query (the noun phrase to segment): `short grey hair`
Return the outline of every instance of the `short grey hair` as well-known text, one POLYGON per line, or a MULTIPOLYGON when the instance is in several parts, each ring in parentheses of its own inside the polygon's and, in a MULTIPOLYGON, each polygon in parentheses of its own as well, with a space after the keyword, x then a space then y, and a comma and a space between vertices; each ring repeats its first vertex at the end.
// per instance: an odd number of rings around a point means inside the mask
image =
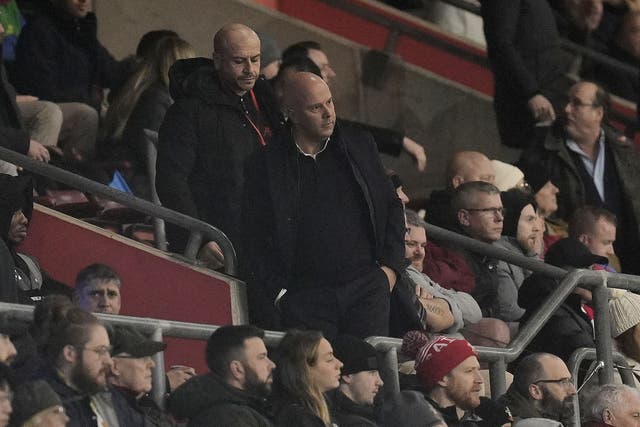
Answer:
POLYGON ((501 194, 498 188, 492 184, 481 181, 472 181, 470 182, 465 182, 456 188, 451 204, 454 215, 461 209, 467 209, 478 193, 484 193, 490 195, 501 194))
POLYGON ((588 406, 588 418, 595 421, 603 421, 603 414, 606 409, 611 410, 623 404, 624 398, 624 394, 627 392, 640 396, 640 391, 627 385, 615 384, 607 384, 602 386, 591 400, 588 406))
POLYGON ((421 227, 426 228, 426 222, 420 217, 418 213, 413 210, 409 209, 405 209, 405 214, 407 225, 415 227, 421 227))

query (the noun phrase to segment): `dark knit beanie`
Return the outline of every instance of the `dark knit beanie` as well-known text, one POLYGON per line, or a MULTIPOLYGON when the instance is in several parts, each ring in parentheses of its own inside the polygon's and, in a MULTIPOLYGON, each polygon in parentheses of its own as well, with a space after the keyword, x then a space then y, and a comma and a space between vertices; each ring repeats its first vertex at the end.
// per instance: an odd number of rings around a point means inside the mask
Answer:
POLYGON ((516 238, 519 219, 522 211, 529 204, 533 205, 534 210, 537 210, 537 205, 533 197, 517 189, 513 189, 502 193, 501 194, 502 203, 505 210, 503 224, 503 228, 502 235, 516 238))
POLYGON ((364 371, 378 370, 377 353, 376 349, 370 344, 363 340, 349 335, 340 335, 333 340, 332 345, 334 354, 344 365, 341 371, 341 375, 349 375, 364 371))

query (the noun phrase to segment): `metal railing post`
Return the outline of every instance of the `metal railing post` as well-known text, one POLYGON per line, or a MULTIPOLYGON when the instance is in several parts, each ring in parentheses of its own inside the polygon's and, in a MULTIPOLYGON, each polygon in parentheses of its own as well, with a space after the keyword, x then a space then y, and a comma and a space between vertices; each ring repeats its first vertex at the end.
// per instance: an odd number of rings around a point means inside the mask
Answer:
POLYGON ((506 364, 505 359, 502 357, 496 360, 489 363, 490 386, 491 388, 491 398, 496 399, 503 395, 506 391, 506 364))
MULTIPOLYGON (((165 373, 164 352, 161 352, 154 355, 153 358, 155 365, 152 375, 153 386, 152 393, 152 398, 160 408, 164 409, 164 399, 166 392, 169 387, 165 373)), ((162 327, 156 327, 152 333, 150 338, 154 341, 163 342, 163 334, 162 327)))
POLYGON ((610 325, 608 302, 609 293, 607 287, 607 282, 606 275, 602 274, 602 281, 599 286, 595 286, 592 290, 595 317, 594 321, 595 325, 596 351, 598 360, 604 362, 604 367, 600 370, 599 375, 600 385, 613 383, 613 358, 612 354, 613 348, 610 325))

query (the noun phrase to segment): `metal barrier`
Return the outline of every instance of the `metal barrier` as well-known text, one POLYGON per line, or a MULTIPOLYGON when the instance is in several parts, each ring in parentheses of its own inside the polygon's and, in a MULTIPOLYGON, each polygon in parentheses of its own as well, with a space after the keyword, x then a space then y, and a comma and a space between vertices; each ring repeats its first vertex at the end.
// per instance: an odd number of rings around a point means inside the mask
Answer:
POLYGON ((207 223, 120 191, 114 189, 86 178, 43 162, 33 160, 26 156, 0 146, 0 159, 21 167, 29 171, 63 183, 77 189, 112 200, 150 216, 160 219, 190 230, 190 237, 184 255, 190 261, 195 260, 199 248, 204 238, 214 241, 220 246, 225 259, 224 272, 230 275, 237 275, 237 259, 234 247, 228 238, 223 232, 207 223))

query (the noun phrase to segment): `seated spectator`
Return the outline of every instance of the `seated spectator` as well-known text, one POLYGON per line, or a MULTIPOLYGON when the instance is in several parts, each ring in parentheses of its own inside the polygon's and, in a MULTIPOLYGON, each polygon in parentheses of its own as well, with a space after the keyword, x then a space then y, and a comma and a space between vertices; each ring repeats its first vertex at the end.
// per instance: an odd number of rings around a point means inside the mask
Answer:
POLYGON ((40 377, 48 383, 60 397, 72 425, 99 425, 144 426, 144 418, 129 407, 121 395, 110 393, 111 399, 96 399, 98 393, 107 392, 107 374, 112 363, 110 353, 111 347, 106 328, 96 317, 78 308, 70 308, 59 322, 52 326, 46 348, 48 365, 40 377))
POLYGON ((519 362, 514 372, 513 382, 505 394, 499 398, 498 402, 509 408, 515 420, 534 418, 545 418, 562 422, 570 422, 573 415, 572 399, 576 398, 576 390, 569 371, 565 363, 559 357, 546 353, 535 353, 527 356, 519 362))
POLYGON ((476 302, 471 296, 465 293, 443 288, 422 272, 423 261, 425 256, 426 236, 425 224, 414 211, 406 210, 406 216, 407 234, 405 238, 405 256, 412 262, 400 277, 391 294, 390 329, 392 336, 400 337, 410 330, 421 330, 451 334, 459 332, 465 325, 479 322, 483 316, 476 302))
MULTIPOLYGON (((380 152, 396 156, 400 154, 402 150, 409 154, 415 161, 418 169, 421 173, 426 169, 427 157, 423 146, 402 133, 388 129, 378 127, 358 122, 341 119, 342 124, 351 126, 371 133, 380 152)), ((287 47, 282 54, 282 61, 285 62, 299 58, 307 58, 313 61, 320 70, 320 77, 331 87, 331 80, 336 77, 336 72, 332 69, 327 55, 319 43, 312 41, 302 41, 287 47)))
MULTIPOLYGON (((638 324, 640 324, 640 295, 627 291, 622 291, 620 294, 616 295, 609 300, 609 310, 611 322, 611 336, 614 338, 617 350, 624 355, 628 365, 634 370, 634 373, 639 370, 640 360, 640 334, 638 324)), ((637 377, 635 382, 638 383, 637 377)))
POLYGON ((14 385, 10 368, 5 365, 0 363, 0 427, 7 427, 9 424, 10 416, 12 412, 12 390, 14 389, 14 385))
POLYGON ((601 426, 620 427, 632 426, 637 425, 640 412, 640 392, 638 389, 624 385, 607 384, 600 387, 597 393, 591 400, 587 406, 589 415, 587 419, 581 425, 585 427, 597 427, 601 426))
POLYGON ((477 181, 483 181, 493 184, 495 180, 495 171, 491 162, 485 155, 479 152, 471 151, 461 151, 453 154, 447 166, 446 175, 446 188, 443 190, 434 190, 427 201, 425 207, 429 223, 441 227, 451 230, 457 230, 457 224, 454 218, 452 218, 451 203, 454 196, 454 190, 460 185, 466 182, 477 181))
POLYGON ((503 407, 499 408, 491 403, 490 399, 480 397, 483 381, 480 372, 480 367, 476 352, 467 341, 440 336, 436 336, 433 340, 422 348, 416 356, 416 371, 418 379, 425 390, 425 398, 442 416, 448 425, 483 426, 500 426, 511 421, 507 410, 503 407), (482 404, 491 408, 484 418, 480 416, 475 412, 482 404))
MULTIPOLYGON (((171 421, 148 395, 152 388, 152 371, 155 366, 155 362, 152 358, 156 353, 164 351, 166 347, 165 343, 150 340, 132 327, 123 325, 115 325, 110 332, 110 339, 113 345, 112 356, 112 365, 108 377, 109 383, 113 386, 112 393, 120 393, 134 410, 143 414, 151 425, 161 427, 175 425, 171 421)), ((97 398, 104 398, 103 393, 97 398)))
POLYGON ((69 420, 64 407, 60 398, 46 381, 38 380, 33 382, 23 384, 17 387, 13 398, 12 405, 13 411, 11 415, 11 425, 17 427, 66 427, 69 420))
POLYGON ((175 31, 167 29, 162 29, 160 30, 153 30, 146 33, 141 37, 138 43, 135 54, 137 58, 141 60, 145 60, 149 56, 154 54, 157 46, 160 41, 166 37, 174 37, 179 38, 179 35, 175 31))
MULTIPOLYGON (((499 190, 490 183, 479 181, 473 181, 462 184, 456 188, 454 197, 451 203, 453 215, 460 230, 469 237, 490 244, 497 242, 501 237, 504 211, 499 190)), ((483 317, 499 317, 500 306, 497 291, 498 287, 497 260, 471 251, 461 249, 457 251, 463 254, 474 275, 476 284, 471 294, 475 299, 482 310, 483 317)))
MULTIPOLYGON (((148 129, 157 132, 162 124, 166 111, 173 102, 169 92, 169 69, 178 60, 196 57, 193 47, 183 40, 177 37, 165 37, 158 41, 152 52, 147 54, 124 84, 122 88, 111 101, 105 120, 105 132, 113 145, 119 142, 134 154, 138 175, 146 176, 148 158, 144 130, 148 129)), ((143 190, 141 194, 148 196, 143 190)))
MULTIPOLYGON (((526 348, 527 353, 544 352, 554 354, 567 363, 570 357, 575 350, 582 347, 595 347, 594 335, 589 308, 584 304, 591 301, 591 292, 578 286, 552 315, 526 348)), ((524 325, 540 307, 547 302, 549 295, 559 286, 559 280, 550 278, 539 273, 534 273, 523 282, 518 294, 518 305, 526 310, 519 324, 524 325)), ((545 259, 546 263, 559 267, 565 268, 569 266, 576 268, 586 268, 599 263, 606 262, 606 258, 591 254, 587 248, 579 242, 568 238, 559 241, 550 248, 545 259)))
MULTIPOLYGON (((539 220, 534 199, 516 188, 501 194, 502 203, 505 209, 503 235, 494 245, 519 255, 536 258, 537 251, 541 248, 541 236, 539 226, 539 220)), ((498 283, 497 296, 498 294, 499 312, 494 316, 508 322, 517 322, 522 316, 525 310, 517 305, 518 292, 525 278, 529 276, 531 272, 519 266, 500 260, 497 265, 498 283)))
MULTIPOLYGON (((75 297, 76 304, 81 308, 92 313, 120 314, 121 306, 121 280, 117 272, 109 266, 104 264, 96 263, 83 268, 78 274, 76 278, 75 297)), ((166 373, 169 389, 169 391, 176 389, 195 374, 195 370, 191 367, 180 365, 175 365, 166 373)))
POLYGON ((274 409, 276 425, 280 427, 320 426, 331 427, 334 422, 323 393, 339 388, 340 380, 340 371, 343 365, 339 359, 334 356, 331 344, 317 331, 302 331, 293 329, 288 331, 278 346, 277 366, 274 379, 274 409))
POLYGON ((270 395, 275 365, 269 358, 263 339, 265 332, 251 325, 223 326, 214 331, 207 341, 205 358, 210 372, 195 377, 171 394, 168 401, 169 411, 178 419, 189 418, 188 427, 209 426, 215 419, 215 424, 233 427, 255 426, 266 427, 273 425, 267 412, 265 399, 270 395))
POLYGON ((385 400, 381 417, 382 417, 381 427, 447 427, 442 416, 432 405, 427 402, 421 394, 415 391, 404 390, 389 399, 385 400))
POLYGON ((558 197, 559 189, 549 180, 544 177, 536 176, 531 178, 527 177, 533 195, 537 205, 537 212, 543 226, 543 234, 544 252, 539 254, 542 259, 548 248, 554 243, 562 238, 568 237, 568 226, 566 221, 557 217, 555 214, 558 208, 558 197))
POLYGON ((31 177, 27 176, 14 177, 6 175, 0 175, 0 192, 3 196, 0 200, 0 234, 12 257, 15 265, 14 277, 12 283, 3 283, 2 302, 19 302, 23 304, 33 304, 42 299, 45 295, 60 294, 71 296, 73 292, 71 288, 53 279, 41 268, 37 259, 29 255, 17 252, 17 248, 27 236, 29 223, 33 209, 33 185, 31 177))
POLYGON ((278 74, 281 62, 281 51, 275 39, 269 35, 264 33, 258 33, 261 42, 260 51, 260 59, 261 63, 260 68, 260 74, 264 75, 265 79, 270 80, 274 79, 278 74))
POLYGON ((339 388, 329 393, 336 423, 341 427, 358 426, 362 427, 377 426, 374 408, 374 401, 384 383, 380 377, 376 350, 372 345, 361 339, 346 335, 340 335, 333 340, 334 355, 344 363, 341 371, 339 388))
POLYGON ((619 271, 620 268, 617 256, 615 255, 614 244, 616 237, 617 220, 614 214, 604 208, 587 205, 577 209, 572 216, 568 227, 569 237, 578 240, 588 248, 592 254, 607 258, 610 264, 616 265, 609 271, 619 271))
POLYGON ((15 84, 21 93, 29 94, 44 100, 58 103, 63 115, 63 121, 60 136, 60 145, 68 158, 78 160, 85 160, 92 157, 95 147, 98 124, 98 111, 102 98, 97 88, 116 88, 125 80, 129 66, 126 62, 117 62, 98 41, 96 31, 96 16, 90 12, 92 1, 54 0, 50 5, 44 6, 42 13, 35 15, 23 28, 16 49, 16 63, 18 80, 15 84))

